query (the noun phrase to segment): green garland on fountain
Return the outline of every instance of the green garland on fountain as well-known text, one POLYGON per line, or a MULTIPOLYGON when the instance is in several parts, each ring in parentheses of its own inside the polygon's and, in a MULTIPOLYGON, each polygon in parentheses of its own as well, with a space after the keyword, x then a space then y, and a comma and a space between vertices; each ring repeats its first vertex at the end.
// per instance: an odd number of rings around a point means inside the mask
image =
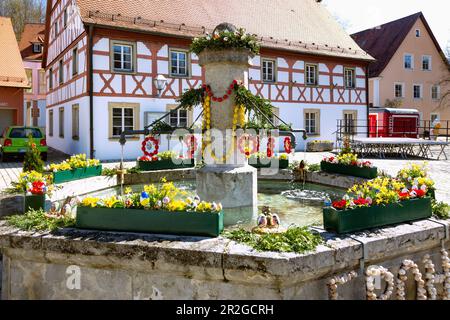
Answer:
POLYGON ((256 36, 246 33, 245 29, 241 28, 235 31, 227 30, 215 30, 212 35, 208 35, 208 34, 204 37, 195 38, 192 43, 190 47, 190 51, 198 55, 199 54, 206 49, 213 50, 236 49, 248 49, 251 53, 255 55, 259 54, 260 46, 256 37, 256 36))
MULTIPOLYGON (((233 90, 235 94, 235 105, 243 105, 247 114, 251 115, 251 120, 252 126, 247 128, 270 129, 277 129, 289 131, 291 127, 284 125, 276 127, 272 126, 266 119, 273 119, 273 107, 269 100, 260 97, 255 95, 242 84, 239 83, 235 85, 233 90)), ((193 107, 202 106, 206 95, 206 90, 204 86, 192 89, 185 91, 177 101, 182 109, 187 109, 191 110, 193 107)))

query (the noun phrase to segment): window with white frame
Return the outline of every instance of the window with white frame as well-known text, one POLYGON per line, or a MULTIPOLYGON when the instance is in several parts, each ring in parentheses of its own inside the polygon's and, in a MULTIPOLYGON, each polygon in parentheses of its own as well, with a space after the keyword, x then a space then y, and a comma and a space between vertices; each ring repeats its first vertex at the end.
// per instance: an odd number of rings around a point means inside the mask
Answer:
POLYGON ((63 22, 65 28, 67 26, 68 16, 68 11, 66 7, 64 10, 63 17, 63 22))
POLYGON ((314 86, 318 84, 318 69, 317 65, 311 64, 306 64, 305 68, 306 78, 306 85, 314 86))
POLYGON ((431 88, 431 95, 433 100, 439 100, 440 98, 440 86, 436 85, 433 85, 431 88))
POLYGON ((175 127, 179 127, 184 128, 182 127, 187 127, 188 123, 188 113, 186 109, 179 109, 177 110, 171 110, 169 116, 169 122, 170 126, 175 127))
POLYGON ((170 50, 170 74, 173 76, 181 77, 185 77, 189 75, 188 68, 188 62, 189 64, 188 58, 188 52, 183 50, 170 50))
POLYGON ((53 88, 53 68, 50 68, 49 71, 49 90, 52 90, 53 88))
POLYGON ((437 113, 432 113, 430 116, 431 124, 433 124, 437 122, 439 122, 440 118, 440 115, 437 113))
POLYGON ((264 82, 275 82, 275 60, 267 59, 262 59, 262 77, 264 82))
POLYGON ((59 63, 59 83, 60 85, 64 83, 64 67, 63 60, 60 60, 59 63))
POLYGON ((395 97, 398 98, 403 98, 404 96, 404 85, 400 83, 396 83, 394 87, 395 93, 395 97))
POLYGON ((304 115, 305 129, 307 133, 307 134, 314 135, 319 135, 320 133, 320 110, 316 109, 307 109, 304 111, 304 115))
POLYGON ((74 48, 72 51, 72 75, 77 75, 78 73, 78 48, 74 48))
POLYGON ((345 87, 348 88, 355 88, 356 77, 355 74, 355 69, 351 68, 345 68, 344 71, 345 87))
POLYGON ((128 130, 133 130, 135 126, 135 112, 133 107, 112 107, 112 137, 119 137, 122 132, 128 130))
POLYGON ((72 139, 75 140, 79 140, 79 106, 80 105, 76 104, 72 106, 72 139))
POLYGON ((54 120, 54 114, 53 110, 49 110, 48 125, 49 123, 48 128, 48 135, 52 137, 53 136, 54 120))
POLYGON ((422 85, 413 85, 413 98, 416 99, 421 99, 422 97, 422 85))
POLYGON ((416 29, 415 31, 416 37, 420 37, 421 36, 421 32, 420 29, 416 29))
POLYGON ((46 86, 45 71, 44 69, 40 69, 38 72, 39 78, 38 77, 39 87, 39 94, 45 94, 46 92, 46 86))
POLYGON ((355 134, 356 130, 357 120, 357 111, 350 110, 352 111, 345 111, 343 112, 344 128, 344 132, 347 134, 355 134))
POLYGON ((60 107, 59 110, 59 136, 60 138, 64 138, 64 107, 60 107))
POLYGON ((128 73, 134 72, 134 65, 135 57, 134 59, 135 51, 135 47, 134 43, 130 43, 117 41, 112 41, 112 52, 113 50, 112 61, 113 71, 117 72, 121 72, 128 73))
POLYGON ((40 43, 33 43, 32 49, 33 53, 42 53, 42 44, 40 43))
POLYGON ((431 69, 431 56, 423 56, 422 59, 422 70, 426 71, 430 71, 431 69))
POLYGON ((404 68, 407 69, 413 69, 413 63, 414 65, 413 59, 413 55, 409 54, 405 54, 404 57, 404 68))

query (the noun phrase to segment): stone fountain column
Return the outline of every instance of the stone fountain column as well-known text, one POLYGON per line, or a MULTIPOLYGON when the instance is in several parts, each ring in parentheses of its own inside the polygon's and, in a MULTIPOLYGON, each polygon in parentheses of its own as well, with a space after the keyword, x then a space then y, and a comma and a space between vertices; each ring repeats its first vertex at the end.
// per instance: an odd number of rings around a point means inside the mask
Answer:
MULTIPOLYGON (((251 219, 257 206, 257 170, 248 165, 246 158, 238 149, 235 141, 234 150, 224 164, 220 159, 213 159, 208 151, 205 152, 206 166, 197 171, 197 193, 203 199, 222 203, 225 213, 225 224, 232 224, 238 221, 251 219)), ((221 96, 225 94, 234 80, 242 81, 248 89, 248 69, 250 65, 250 52, 246 50, 228 50, 214 51, 206 50, 199 55, 199 63, 205 70, 205 83, 210 86, 215 96, 221 96)), ((211 131, 219 130, 226 139, 226 146, 223 154, 229 150, 232 139, 231 132, 233 121, 235 102, 235 95, 233 92, 229 99, 221 102, 211 101, 211 131)))

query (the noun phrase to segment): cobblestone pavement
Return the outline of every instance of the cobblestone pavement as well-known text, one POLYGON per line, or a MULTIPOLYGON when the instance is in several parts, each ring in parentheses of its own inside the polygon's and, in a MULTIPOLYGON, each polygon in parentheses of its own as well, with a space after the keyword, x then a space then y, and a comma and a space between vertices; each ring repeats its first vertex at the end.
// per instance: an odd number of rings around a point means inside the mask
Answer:
MULTIPOLYGON (((435 180, 437 189, 436 195, 439 200, 450 203, 450 160, 446 161, 442 160, 438 161, 429 160, 431 161, 426 161, 428 164, 430 176, 435 180)), ((18 161, 4 163, 0 162, 0 192, 6 188, 9 187, 12 181, 16 181, 22 169, 22 163, 18 161)), ((394 175, 403 167, 407 164, 413 162, 421 163, 423 160, 386 159, 385 159, 368 159, 373 162, 375 166, 389 174, 394 175)), ((294 159, 297 160, 305 160, 309 163, 318 163, 327 155, 333 155, 330 153, 325 152, 319 153, 312 153, 296 152, 294 159)), ((69 156, 67 155, 55 150, 49 151, 48 163, 62 161, 69 156)), ((112 168, 116 167, 120 164, 116 161, 103 163, 103 168, 112 168)), ((135 166, 135 161, 128 161, 123 164, 127 168, 135 166)))

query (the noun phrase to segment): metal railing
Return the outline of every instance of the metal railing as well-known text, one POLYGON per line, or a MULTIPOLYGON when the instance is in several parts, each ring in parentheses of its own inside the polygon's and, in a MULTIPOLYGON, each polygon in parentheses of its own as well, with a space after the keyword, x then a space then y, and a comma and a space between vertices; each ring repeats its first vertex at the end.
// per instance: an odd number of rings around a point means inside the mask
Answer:
POLYGON ((437 140, 448 142, 450 141, 450 120, 445 120, 439 121, 440 125, 440 128, 435 127, 432 121, 428 120, 422 120, 417 122, 393 122, 388 124, 382 121, 369 121, 369 123, 365 120, 351 120, 337 119, 337 129, 334 133, 336 136, 336 145, 340 147, 345 137, 353 141, 355 137, 369 137, 373 138, 388 137, 404 137, 420 139, 437 140))

